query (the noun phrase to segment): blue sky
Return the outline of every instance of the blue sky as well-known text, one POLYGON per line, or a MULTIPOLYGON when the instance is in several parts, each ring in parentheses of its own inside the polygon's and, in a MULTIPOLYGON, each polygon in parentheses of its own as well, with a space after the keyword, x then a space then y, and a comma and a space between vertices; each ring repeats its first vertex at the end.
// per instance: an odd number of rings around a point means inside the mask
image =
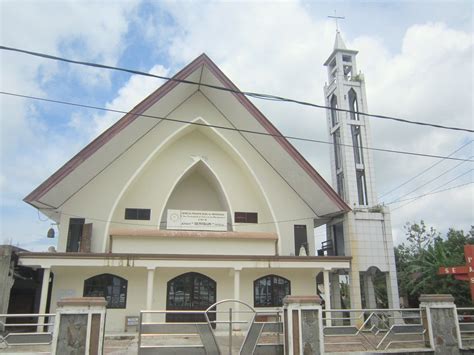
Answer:
MULTIPOLYGON (((366 76, 369 112, 457 126, 473 127, 473 6, 471 1, 385 1, 369 2, 351 1, 323 2, 273 1, 179 2, 119 1, 114 2, 84 1, 2 1, 1 6, 1 44, 75 59, 114 65, 171 76, 202 52, 206 52, 242 90, 266 92, 323 104, 323 90, 326 74, 322 64, 332 50, 336 24, 326 16, 335 13, 346 17, 339 25, 347 47, 359 50, 358 67, 366 76)), ((1 164, 0 169, 0 243, 11 242, 31 250, 43 250, 55 242, 44 238, 51 223, 21 199, 117 119, 119 115, 26 100, 0 95, 1 164)), ((54 62, 18 54, 0 51, 0 86, 5 91, 126 110, 132 107, 161 84, 160 80, 54 62)), ((403 223, 423 220, 442 231, 452 227, 467 230, 474 219, 474 191, 471 184, 463 187, 423 198, 400 208, 400 204, 394 204, 392 218, 396 242, 403 241, 403 223)), ((373 146, 446 155, 472 140, 474 135, 375 121, 372 125, 373 146)), ((253 101, 285 134, 327 140, 324 111, 280 103, 253 101)), ((374 155, 379 196, 399 185, 437 160, 378 153, 374 155)), ((444 161, 429 172, 384 198, 382 202, 390 202, 415 189, 409 197, 426 193, 464 173, 463 177, 444 186, 451 187, 472 181, 472 164, 444 161), (450 171, 429 185, 424 184, 445 171, 450 171)), ((294 144, 329 182, 329 147, 306 143, 294 144)), ((473 155, 473 144, 469 144, 455 155, 467 158, 473 155)))

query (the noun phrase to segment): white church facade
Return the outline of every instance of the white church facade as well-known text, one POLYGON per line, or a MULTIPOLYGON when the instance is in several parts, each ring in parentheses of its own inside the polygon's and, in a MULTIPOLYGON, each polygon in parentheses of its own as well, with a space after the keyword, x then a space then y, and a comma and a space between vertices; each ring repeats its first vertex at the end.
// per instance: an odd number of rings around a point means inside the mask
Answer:
MULTIPOLYGON (((327 308, 340 307, 339 275, 348 274, 351 281, 351 303, 353 308, 361 308, 361 277, 367 296, 374 292, 369 272, 374 267, 387 274, 392 307, 399 305, 388 210, 371 208, 376 204, 372 157, 363 149, 363 163, 357 162, 351 147, 333 151, 335 190, 331 187, 255 106, 251 103, 204 53, 188 65, 87 146, 26 197, 25 201, 58 223, 59 234, 57 252, 20 254, 20 264, 44 269, 40 313, 54 310, 57 301, 64 297, 103 296, 108 300, 107 331, 120 333, 125 328, 125 317, 137 315, 141 309, 201 310, 222 299, 239 299, 258 309, 270 310, 280 307, 284 295, 314 295, 317 291, 316 279, 320 280, 327 308), (318 255, 313 229, 326 224, 328 232, 325 255, 318 255), (361 192, 357 189, 361 168, 364 174, 364 201, 357 200, 361 192), (48 296, 50 275, 54 276, 49 301, 48 296)), ((335 50, 327 62, 330 74, 335 79, 325 89, 329 104, 337 96, 337 107, 350 108, 342 99, 352 87, 357 95, 357 112, 366 109, 363 83, 340 75, 349 55, 355 72, 355 52, 338 47, 337 40, 335 50)), ((343 142, 352 141, 351 127, 358 127, 362 147, 370 146, 368 122, 362 115, 356 121, 339 113, 336 125, 330 124, 330 136, 343 142)))

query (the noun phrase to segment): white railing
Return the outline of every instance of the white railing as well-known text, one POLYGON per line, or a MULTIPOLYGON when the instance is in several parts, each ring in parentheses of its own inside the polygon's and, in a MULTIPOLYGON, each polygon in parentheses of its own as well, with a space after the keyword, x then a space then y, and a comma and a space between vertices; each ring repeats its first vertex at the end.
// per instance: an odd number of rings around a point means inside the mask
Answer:
POLYGON ((4 343, 7 347, 22 345, 51 345, 54 326, 55 314, 48 313, 40 314, 0 314, 0 343, 4 343))
POLYGON ((474 348, 474 307, 457 307, 458 321, 462 348, 474 348))
POLYGON ((323 311, 323 328, 325 347, 327 352, 338 351, 357 351, 408 349, 415 349, 426 348, 424 336, 426 332, 421 318, 420 309, 416 308, 414 309, 332 309, 323 311))

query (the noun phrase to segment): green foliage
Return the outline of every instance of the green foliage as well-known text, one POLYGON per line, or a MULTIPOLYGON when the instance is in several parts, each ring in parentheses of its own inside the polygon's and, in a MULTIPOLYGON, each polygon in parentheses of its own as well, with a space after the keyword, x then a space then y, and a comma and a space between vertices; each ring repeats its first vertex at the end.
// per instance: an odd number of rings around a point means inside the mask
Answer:
POLYGON ((395 248, 395 254, 400 295, 406 298, 410 307, 418 307, 418 299, 421 294, 436 294, 449 293, 453 295, 458 306, 466 306, 471 305, 471 300, 468 282, 456 280, 451 275, 436 275, 440 266, 456 266, 465 264, 464 249, 464 244, 474 244, 474 229, 473 225, 467 235, 461 230, 450 229, 444 239, 434 228, 427 228, 423 220, 419 223, 405 225, 407 241, 395 248))

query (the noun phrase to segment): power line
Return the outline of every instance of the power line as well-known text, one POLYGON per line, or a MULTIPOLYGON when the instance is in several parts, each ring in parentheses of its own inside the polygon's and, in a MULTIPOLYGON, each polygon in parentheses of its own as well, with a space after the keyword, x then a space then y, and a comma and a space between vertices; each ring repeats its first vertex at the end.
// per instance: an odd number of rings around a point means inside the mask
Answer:
MULTIPOLYGON (((459 163, 453 167, 446 170, 432 179, 422 185, 417 187, 409 192, 404 194, 396 199, 390 202, 389 204, 393 203, 398 202, 403 198, 420 189, 424 187, 434 181, 440 178, 450 172, 451 172, 459 166, 465 163, 465 161, 459 163)), ((470 156, 469 159, 470 159, 474 156, 470 156)))
MULTIPOLYGON (((98 110, 123 114, 127 114, 139 117, 143 117, 179 123, 194 125, 231 131, 234 131, 264 136, 270 136, 278 138, 284 138, 288 140, 294 140, 331 145, 335 143, 321 140, 306 138, 261 132, 249 130, 197 122, 192 122, 184 120, 170 118, 144 114, 140 114, 132 112, 89 105, 59 100, 48 99, 39 97, 14 93, 10 92, 0 91, 0 94, 46 102, 61 104, 71 106, 98 110)), ((432 154, 420 153, 390 149, 369 147, 363 147, 361 149, 390 153, 432 158, 449 160, 474 162, 474 160, 437 155, 432 154)), ((353 148, 353 145, 340 143, 339 146, 349 147, 353 148)))
POLYGON ((349 113, 353 113, 364 116, 400 122, 405 123, 432 127, 436 128, 474 133, 473 129, 458 127, 448 126, 419 121, 415 121, 391 116, 372 114, 327 106, 299 100, 268 94, 237 90, 220 86, 198 82, 182 79, 178 79, 149 73, 132 69, 95 63, 84 61, 79 61, 51 55, 43 53, 30 51, 12 47, 0 46, 0 49, 58 61, 97 68, 120 71, 138 75, 156 78, 164 80, 201 86, 234 93, 258 99, 273 101, 279 101, 293 103, 301 105, 349 113))
POLYGON ((452 179, 449 181, 443 184, 442 184, 435 188, 430 191, 431 192, 439 189, 443 187, 460 178, 472 172, 474 169, 470 169, 452 179))
MULTIPOLYGON (((389 191, 384 193, 379 197, 380 199, 385 196, 404 186, 415 179, 433 168, 445 160, 446 159, 441 159, 419 173, 396 187, 389 191)), ((467 145, 471 144, 474 140, 471 140, 460 147, 448 155, 448 157, 450 157, 467 146, 467 145)))
MULTIPOLYGON (((84 218, 87 220, 106 223, 111 223, 125 225, 137 226, 152 227, 157 225, 151 224, 139 223, 120 221, 109 219, 103 219, 70 213, 62 211, 60 213, 65 215, 69 217, 78 218, 84 218)), ((281 223, 285 223, 301 221, 306 220, 312 220, 318 216, 310 216, 312 217, 299 218, 283 220, 277 220, 262 222, 252 223, 248 225, 264 225, 281 223)), ((237 226, 242 227, 246 226, 238 223, 227 223, 227 225, 233 227, 237 226)), ((46 210, 55 210, 55 208, 47 208, 46 210)), ((159 224, 163 225, 167 222, 161 222, 160 220, 159 224)))
POLYGON ((413 202, 426 196, 432 195, 451 190, 463 187, 474 183, 474 182, 470 182, 458 185, 448 188, 431 192, 414 197, 399 201, 396 203, 401 202, 411 201, 406 204, 400 206, 396 208, 392 209, 391 213, 392 212, 401 208, 413 202))
MULTIPOLYGON (((425 196, 437 193, 437 191, 441 192, 439 189, 445 186, 469 173, 473 171, 474 169, 471 169, 457 176, 446 183, 443 184, 433 189, 427 193, 413 198, 406 199, 406 201, 412 200, 411 201, 392 210, 392 212, 401 208, 409 204, 410 204, 420 198, 425 196)), ((455 188, 453 187, 454 188, 448 188, 444 190, 446 191, 455 188)), ((467 185, 468 184, 465 184, 461 185, 456 186, 459 187, 467 185)), ((401 201, 397 201, 396 203, 403 202, 401 201)))

